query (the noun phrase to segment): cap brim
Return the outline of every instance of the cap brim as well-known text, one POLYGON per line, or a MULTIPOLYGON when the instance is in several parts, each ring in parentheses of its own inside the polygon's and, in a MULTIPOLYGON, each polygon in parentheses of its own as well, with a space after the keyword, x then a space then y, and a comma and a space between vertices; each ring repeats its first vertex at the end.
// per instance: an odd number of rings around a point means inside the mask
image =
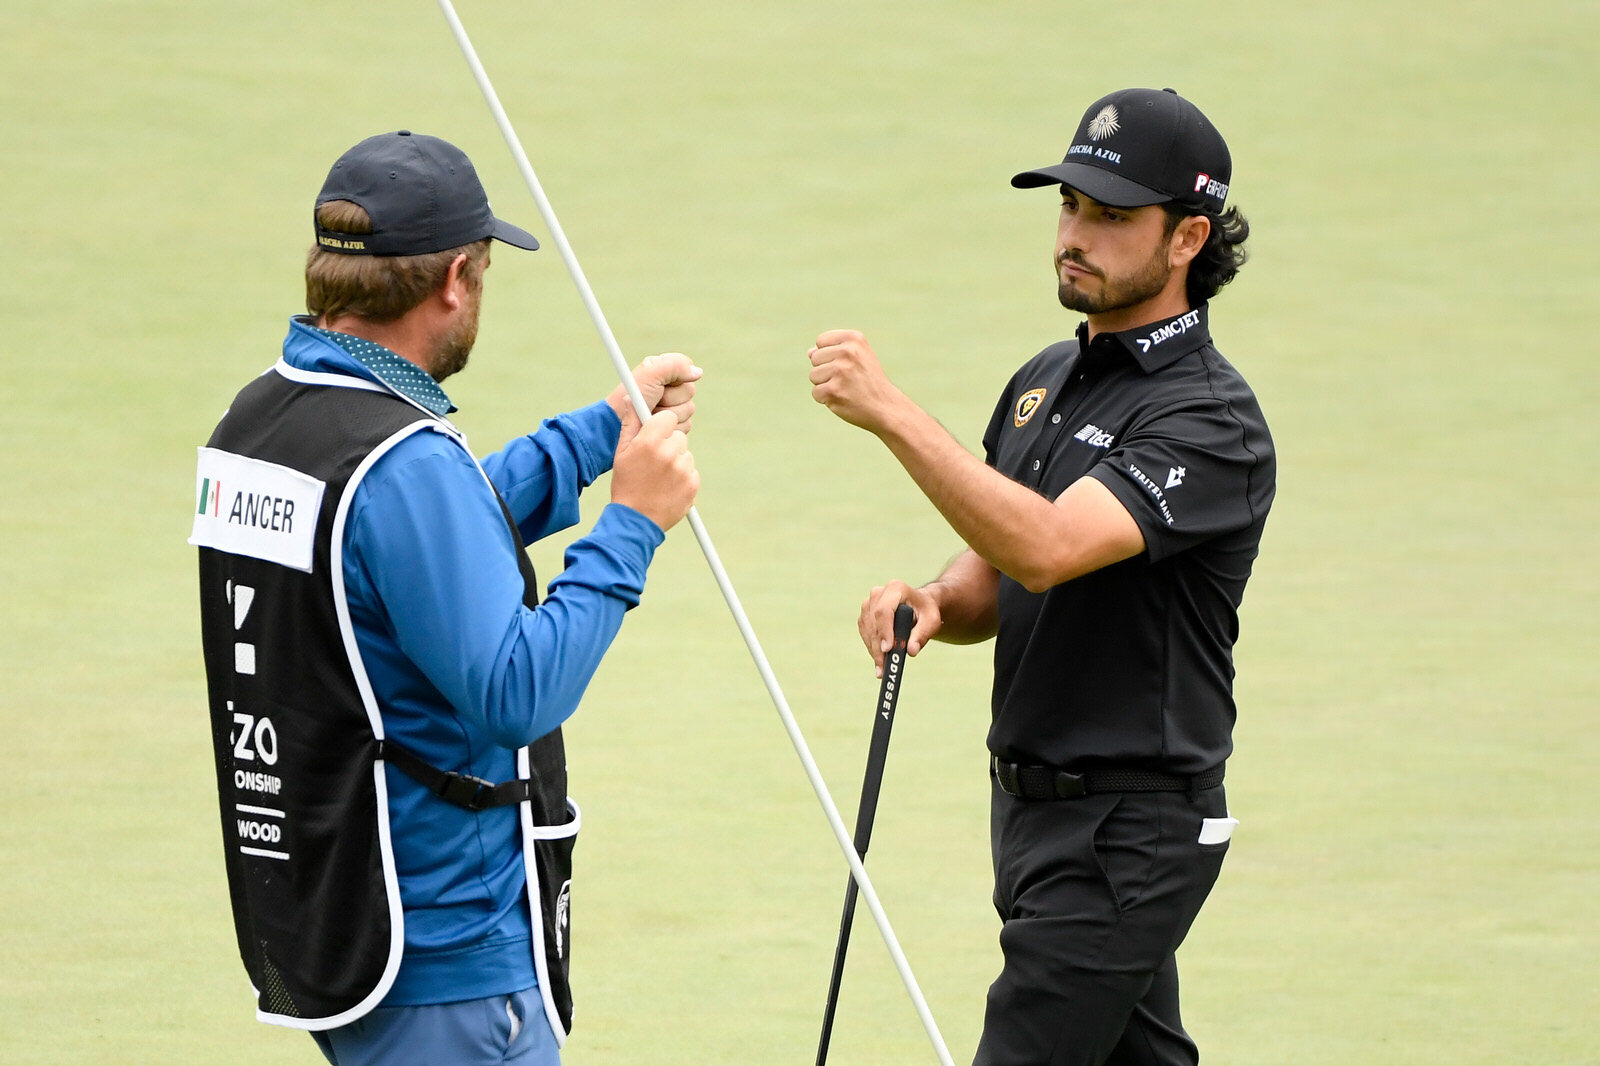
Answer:
POLYGON ((536 238, 525 230, 495 217, 493 230, 489 237, 525 250, 537 250, 540 246, 536 238))
POLYGON ((1067 185, 1102 203, 1113 207, 1132 208, 1171 201, 1174 197, 1150 189, 1098 167, 1072 162, 1062 163, 1017 174, 1010 181, 1015 188, 1030 188, 1051 185, 1067 185))

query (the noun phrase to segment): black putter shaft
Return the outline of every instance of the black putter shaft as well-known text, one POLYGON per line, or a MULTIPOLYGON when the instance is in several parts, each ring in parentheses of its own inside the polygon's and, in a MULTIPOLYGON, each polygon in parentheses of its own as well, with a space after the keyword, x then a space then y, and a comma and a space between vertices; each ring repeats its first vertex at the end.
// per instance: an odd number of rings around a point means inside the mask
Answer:
MULTIPOLYGON (((908 604, 901 604, 894 615, 894 642, 885 657, 866 769, 855 828, 853 846, 864 863, 871 836, 894 715, 902 683, 909 636, 915 621, 915 613, 908 604)), ((853 873, 848 880, 816 1062, 816 1066, 825 1066, 858 892, 853 873)))

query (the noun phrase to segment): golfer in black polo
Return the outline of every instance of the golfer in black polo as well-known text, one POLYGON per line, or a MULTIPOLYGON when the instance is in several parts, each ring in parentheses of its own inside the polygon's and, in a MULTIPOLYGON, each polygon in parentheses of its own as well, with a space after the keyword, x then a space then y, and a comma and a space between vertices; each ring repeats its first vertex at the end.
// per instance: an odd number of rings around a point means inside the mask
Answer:
POLYGON ((896 605, 909 602, 919 618, 908 646, 914 656, 930 638, 962 644, 996 638, 990 735, 991 837, 1004 966, 990 993, 976 1064, 1194 1064, 1199 1054, 1180 1023, 1175 955, 1219 872, 1233 827, 1222 785, 1234 718, 1232 654, 1239 606, 1275 489, 1273 441, 1251 389, 1211 343, 1207 302, 1241 266, 1248 225, 1226 202, 1232 162, 1222 137, 1195 106, 1171 91, 1129 89, 1091 104, 1062 163, 1016 175, 1016 187, 1060 186, 1062 205, 1053 261, 1062 305, 1085 316, 1074 338, 1048 346, 1013 375, 988 424, 982 463, 890 382, 861 333, 824 332, 810 353, 813 398, 885 443, 968 546, 935 581, 916 589, 897 581, 873 590, 860 611, 860 634, 881 668, 896 605))

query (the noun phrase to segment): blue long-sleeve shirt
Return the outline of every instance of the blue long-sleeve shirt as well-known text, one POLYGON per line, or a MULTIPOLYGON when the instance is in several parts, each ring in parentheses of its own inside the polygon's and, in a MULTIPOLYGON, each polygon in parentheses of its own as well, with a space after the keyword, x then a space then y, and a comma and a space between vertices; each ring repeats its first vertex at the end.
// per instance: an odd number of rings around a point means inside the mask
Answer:
MULTIPOLYGON (((514 750, 553 730, 572 714, 628 608, 638 603, 649 563, 664 534, 652 521, 624 505, 608 504, 590 534, 573 543, 539 608, 522 605, 522 582, 506 522, 484 476, 495 485, 528 543, 575 524, 580 491, 611 466, 621 427, 615 413, 604 402, 553 418, 477 464, 458 441, 440 432, 413 433, 376 461, 352 494, 344 535, 343 575, 356 640, 389 736, 435 766, 501 782, 516 777, 514 750)), ((405 953, 385 1006, 448 1002, 518 991, 535 985, 520 833, 516 807, 473 813, 445 803, 391 766, 387 782, 392 843, 405 917, 405 953)), ((296 319, 284 344, 284 361, 299 371, 348 375, 382 383, 440 415, 454 409, 437 385, 392 353, 359 339, 328 333, 296 319)))

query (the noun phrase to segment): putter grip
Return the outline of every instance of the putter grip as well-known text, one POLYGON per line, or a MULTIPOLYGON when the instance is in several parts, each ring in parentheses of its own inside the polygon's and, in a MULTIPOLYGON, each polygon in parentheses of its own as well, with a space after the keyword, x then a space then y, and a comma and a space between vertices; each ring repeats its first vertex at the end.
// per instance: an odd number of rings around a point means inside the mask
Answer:
POLYGON ((896 647, 902 648, 907 644, 916 620, 915 612, 909 604, 903 603, 897 607, 893 621, 893 627, 894 643, 896 647))

